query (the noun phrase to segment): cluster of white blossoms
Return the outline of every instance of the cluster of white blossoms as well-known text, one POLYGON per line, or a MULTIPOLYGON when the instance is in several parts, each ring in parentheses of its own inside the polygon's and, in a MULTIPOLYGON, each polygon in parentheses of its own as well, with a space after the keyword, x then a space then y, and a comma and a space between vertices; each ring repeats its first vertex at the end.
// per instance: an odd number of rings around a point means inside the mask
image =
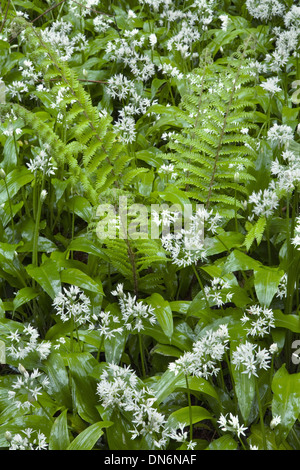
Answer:
POLYGON ((221 414, 217 422, 220 426, 220 429, 224 431, 224 432, 228 431, 234 433, 232 434, 236 434, 240 439, 240 436, 245 436, 245 432, 248 428, 243 425, 240 425, 238 416, 234 416, 231 412, 228 419, 227 419, 228 414, 225 415, 221 414))
POLYGON ((272 162, 271 167, 271 172, 276 178, 276 187, 279 194, 281 193, 285 194, 290 193, 300 184, 300 156, 289 150, 285 150, 282 154, 282 158, 285 164, 280 164, 277 158, 272 162))
POLYGON ((259 217, 263 216, 267 218, 271 216, 277 208, 279 204, 279 197, 273 184, 268 187, 267 189, 261 190, 257 192, 253 191, 249 198, 249 203, 253 204, 253 214, 259 217))
POLYGON ((49 389, 49 381, 48 377, 37 369, 34 369, 31 374, 26 370, 22 364, 19 364, 18 369, 21 375, 18 375, 16 380, 12 384, 12 390, 8 390, 8 396, 13 402, 17 409, 30 410, 34 405, 40 395, 42 395, 43 391, 49 389))
POLYGON ((10 357, 14 360, 21 360, 27 357, 31 352, 37 352, 39 356, 42 360, 46 359, 49 355, 51 351, 51 341, 40 340, 40 336, 37 329, 28 324, 19 328, 14 331, 12 331, 6 336, 6 340, 10 342, 6 349, 9 357, 10 357))
POLYGON ((279 0, 246 0, 246 6, 251 16, 255 18, 263 21, 267 21, 273 18, 278 16, 282 17, 285 11, 285 7, 284 3, 279 0))
POLYGON ((5 438, 9 444, 9 450, 18 450, 16 451, 23 450, 47 450, 48 448, 46 437, 41 431, 30 428, 25 428, 27 429, 22 430, 18 433, 12 434, 9 430, 5 434, 5 438))
POLYGON ((259 305, 252 305, 246 310, 247 316, 245 312, 241 320, 243 325, 249 327, 246 328, 247 336, 259 337, 263 337, 270 333, 271 328, 275 328, 275 320, 273 310, 259 305))
POLYGON ((294 137, 294 133, 292 128, 290 126, 286 125, 279 125, 275 122, 272 127, 268 130, 267 136, 267 140, 271 142, 275 142, 279 146, 284 144, 287 148, 290 141, 292 141, 294 137))
POLYGON ((207 258, 207 246, 204 233, 204 229, 212 234, 216 233, 222 219, 218 212, 214 214, 213 210, 209 211, 203 207, 201 207, 196 210, 195 214, 190 216, 190 221, 185 228, 180 229, 162 236, 161 241, 163 248, 170 254, 173 264, 182 267, 190 266, 200 260, 205 262, 207 258))
MULTIPOLYGON (((279 283, 277 288, 276 297, 282 299, 286 297, 287 293, 287 273, 285 273, 281 279, 279 283)), ((299 239, 299 244, 300 242, 300 237, 299 239)))
POLYGON ((70 286, 70 288, 63 288, 63 291, 56 296, 53 301, 53 305, 57 313, 63 322, 67 322, 69 320, 73 320, 75 325, 82 325, 90 321, 92 311, 91 308, 91 302, 89 298, 76 286, 70 286))
POLYGON ((278 93, 283 90, 281 88, 278 84, 280 82, 280 78, 278 77, 269 77, 271 78, 267 78, 260 86, 265 90, 271 94, 269 95, 275 95, 273 94, 278 93))
POLYGON ((164 414, 160 413, 155 406, 156 397, 153 391, 141 383, 133 370, 125 367, 123 368, 112 363, 103 370, 97 385, 97 394, 104 409, 114 410, 117 409, 129 416, 133 427, 130 431, 132 440, 142 437, 152 438, 153 443, 157 448, 161 449, 165 447, 169 438, 176 439, 177 442, 186 440, 187 436, 186 433, 179 434, 167 425, 167 420, 164 414))
POLYGON ((277 351, 277 346, 274 342, 269 349, 264 348, 262 349, 256 344, 246 341, 245 343, 241 344, 233 351, 232 356, 232 363, 236 369, 243 369, 242 372, 244 374, 248 374, 249 379, 252 376, 258 377, 258 371, 261 369, 267 370, 270 366, 270 362, 272 357, 272 354, 277 351))
POLYGON ((122 284, 118 284, 116 287, 116 290, 112 291, 112 295, 117 296, 122 316, 121 323, 127 331, 135 333, 138 332, 138 333, 145 329, 145 321, 150 323, 152 325, 156 323, 156 318, 153 307, 141 301, 137 301, 136 296, 133 296, 129 293, 124 293, 122 284))
POLYGON ((292 240, 293 245, 299 250, 300 250, 300 217, 297 217, 296 219, 296 223, 294 231, 294 236, 292 240))
POLYGON ((101 337, 104 337, 109 339, 113 337, 117 334, 122 334, 124 328, 115 326, 120 323, 119 319, 116 315, 112 315, 109 311, 102 311, 102 310, 98 313, 92 313, 89 320, 90 321, 89 326, 89 330, 97 330, 100 334, 101 337))
POLYGON ((41 149, 27 164, 28 169, 33 173, 40 172, 49 177, 56 174, 54 173, 57 169, 52 162, 50 157, 47 152, 46 149, 41 149))
POLYGON ((207 379, 212 376, 216 376, 220 369, 219 364, 222 360, 228 347, 229 335, 227 325, 220 325, 217 330, 209 330, 198 340, 193 345, 192 351, 188 351, 175 361, 169 364, 169 369, 176 375, 182 373, 186 376, 190 375, 207 379))
POLYGON ((209 286, 206 285, 204 288, 205 294, 207 299, 211 299, 214 305, 220 307, 226 303, 231 301, 233 293, 229 291, 231 286, 230 286, 229 282, 223 279, 218 277, 214 277, 211 281, 211 285, 209 286))
POLYGON ((18 80, 16 80, 12 82, 13 83, 7 85, 6 88, 7 93, 9 94, 11 98, 15 98, 19 101, 22 101, 23 97, 22 95, 28 92, 29 90, 27 85, 24 81, 18 80))
POLYGON ((73 26, 70 22, 62 20, 57 20, 52 22, 50 27, 48 27, 41 29, 40 33, 43 41, 49 43, 58 55, 61 61, 67 61, 71 59, 75 52, 79 52, 85 50, 88 44, 86 37, 81 33, 77 33, 72 36, 72 32, 73 26))

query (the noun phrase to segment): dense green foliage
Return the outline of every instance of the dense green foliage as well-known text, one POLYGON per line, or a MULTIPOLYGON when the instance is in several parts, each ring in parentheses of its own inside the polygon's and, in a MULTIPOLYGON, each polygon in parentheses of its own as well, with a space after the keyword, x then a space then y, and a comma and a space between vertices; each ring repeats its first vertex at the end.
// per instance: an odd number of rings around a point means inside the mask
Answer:
POLYGON ((300 228, 298 192, 300 181, 300 1, 287 0, 132 0, 128 1, 70 0, 53 3, 43 0, 8 0, 1 3, 0 50, 0 449, 92 450, 229 449, 300 450, 299 292, 300 228), (176 233, 176 220, 186 206, 193 211, 192 222, 186 232, 176 233), (125 237, 120 203, 126 201, 128 232, 125 237), (108 237, 102 232, 104 225, 112 231, 108 237), (205 231, 201 239, 200 221, 205 231))

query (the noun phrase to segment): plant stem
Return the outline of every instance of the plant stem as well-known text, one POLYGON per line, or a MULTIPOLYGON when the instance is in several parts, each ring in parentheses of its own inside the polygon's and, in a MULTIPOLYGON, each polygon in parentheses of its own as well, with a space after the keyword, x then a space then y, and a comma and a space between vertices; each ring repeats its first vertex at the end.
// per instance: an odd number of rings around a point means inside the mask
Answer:
POLYGON ((188 377, 189 376, 185 375, 186 382, 187 394, 189 410, 189 422, 190 432, 190 441, 192 440, 193 436, 193 428, 192 413, 191 398, 189 384, 188 377))
POLYGON ((192 267, 199 284, 202 291, 204 295, 207 307, 209 308, 209 304, 208 299, 205 292, 203 284, 199 275, 196 269, 195 264, 192 264, 192 267))
POLYGON ((263 450, 267 450, 266 435, 265 433, 264 418, 261 401, 260 396, 258 383, 258 379, 256 377, 255 380, 255 385, 257 398, 259 410, 260 422, 262 435, 263 443, 263 450))
POLYGON ((142 337, 140 333, 138 333, 139 345, 141 359, 142 371, 142 378, 144 379, 146 376, 146 372, 144 359, 144 355, 142 341, 142 337))

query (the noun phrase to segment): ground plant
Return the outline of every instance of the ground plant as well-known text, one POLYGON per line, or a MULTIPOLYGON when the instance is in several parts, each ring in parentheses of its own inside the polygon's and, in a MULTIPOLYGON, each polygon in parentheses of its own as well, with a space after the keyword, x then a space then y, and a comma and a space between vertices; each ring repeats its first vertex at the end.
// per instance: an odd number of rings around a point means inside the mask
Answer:
POLYGON ((300 226, 299 203, 300 166, 300 0, 2 0, 0 13, 0 450, 198 451, 203 450, 300 450, 300 312, 299 308, 300 226))

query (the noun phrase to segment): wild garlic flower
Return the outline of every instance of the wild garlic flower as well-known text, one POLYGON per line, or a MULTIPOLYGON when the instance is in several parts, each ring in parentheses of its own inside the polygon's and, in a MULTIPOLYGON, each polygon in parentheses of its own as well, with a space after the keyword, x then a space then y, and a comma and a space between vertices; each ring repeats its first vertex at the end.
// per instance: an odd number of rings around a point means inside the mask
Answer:
POLYGON ((179 266, 189 266, 200 260, 205 262, 207 258, 207 247, 204 232, 205 229, 214 234, 222 219, 218 213, 213 213, 213 211, 207 211, 205 208, 201 207, 190 218, 189 224, 186 224, 185 228, 161 236, 162 247, 169 252, 173 263, 179 266))
POLYGON ((224 432, 229 431, 237 435, 239 439, 241 435, 242 436, 245 436, 245 432, 248 428, 243 425, 240 424, 238 416, 234 416, 231 412, 228 419, 227 419, 228 414, 225 415, 221 414, 218 420, 219 426, 220 424, 220 429, 224 431, 224 432))
POLYGON ((125 116, 120 118, 114 124, 114 128, 116 133, 118 134, 121 141, 122 142, 126 144, 135 142, 136 138, 136 132, 135 121, 133 117, 129 116, 125 116))
POLYGON ((292 239, 292 243, 299 251, 300 249, 300 216, 296 218, 296 223, 294 231, 294 236, 292 239))
POLYGON ((270 423, 270 428, 273 429, 281 423, 281 416, 279 415, 274 415, 270 423))
POLYGON ((141 301, 137 301, 136 296, 133 296, 129 293, 124 293, 122 285, 118 285, 117 290, 112 292, 112 296, 113 295, 117 296, 122 316, 121 323, 127 331, 134 333, 138 333, 145 329, 145 322, 148 322, 152 325, 156 323, 156 318, 153 307, 141 301))
POLYGON ((75 324, 80 325, 84 324, 90 321, 91 313, 91 303, 89 298, 76 286, 70 286, 70 288, 65 288, 54 298, 53 305, 57 313, 60 317, 63 322, 65 322, 69 320, 73 320, 75 324))
POLYGON ((95 330, 101 334, 99 335, 109 339, 113 337, 117 334, 122 334, 124 328, 120 327, 116 327, 116 324, 120 323, 119 319, 116 315, 112 315, 109 311, 106 312, 102 311, 99 313, 93 313, 90 317, 89 330, 95 330))
POLYGON ((13 402, 17 409, 21 409, 30 410, 31 408, 38 399, 39 396, 42 395, 44 389, 48 389, 49 385, 49 381, 48 377, 37 369, 34 369, 30 374, 20 363, 18 368, 21 375, 17 376, 16 380, 12 384, 12 390, 8 390, 8 396, 13 402))
POLYGON ((228 291, 230 288, 230 284, 226 281, 221 278, 216 277, 211 280, 211 285, 204 287, 205 294, 207 299, 211 299, 216 306, 220 307, 226 303, 231 301, 233 294, 232 292, 228 291))
POLYGON ((42 432, 38 430, 34 430, 31 428, 27 428, 20 431, 20 433, 13 434, 9 431, 5 432, 5 437, 9 444, 9 450, 47 450, 48 448, 46 437, 42 432))
POLYGON ((261 368, 266 370, 270 367, 271 355, 270 351, 265 348, 261 349, 257 344, 249 343, 251 342, 247 341, 243 344, 239 345, 236 349, 232 354, 232 363, 236 369, 243 369, 242 372, 244 374, 248 374, 249 379, 252 376, 258 377, 258 372, 261 368))
POLYGON ((176 375, 182 373, 187 376, 190 375, 207 379, 211 376, 217 375, 220 369, 219 364, 223 358, 228 347, 229 335, 227 325, 221 325, 216 331, 208 330, 200 339, 195 342, 191 351, 187 351, 177 360, 169 364, 169 369, 176 375))
POLYGON ((40 336, 37 329, 28 324, 28 325, 19 328, 14 331, 11 331, 6 337, 6 341, 9 342, 7 348, 6 348, 8 356, 15 360, 21 360, 27 357, 31 352, 37 352, 39 356, 42 360, 46 359, 49 355, 51 351, 51 341, 41 341, 40 336))
POLYGON ((279 198, 275 189, 270 185, 266 190, 260 190, 257 192, 253 191, 249 198, 249 203, 254 205, 253 209, 253 213, 258 217, 263 216, 267 218, 271 216, 277 208, 279 204, 279 198))
POLYGON ((30 159, 30 161, 27 165, 28 169, 33 173, 39 172, 39 171, 47 176, 50 176, 55 174, 55 170, 58 170, 57 169, 53 164, 49 156, 46 151, 43 149, 32 159, 30 159))
POLYGON ((271 172, 276 178, 275 185, 277 189, 278 194, 284 195, 293 191, 299 186, 300 182, 300 157, 293 152, 289 150, 285 150, 282 154, 282 159, 284 160, 284 164, 280 164, 277 158, 272 162, 271 167, 271 172))
POLYGON ((272 95, 273 95, 278 92, 282 91, 281 87, 277 85, 280 80, 279 77, 270 77, 260 85, 260 86, 272 95))
POLYGON ((13 81, 12 83, 6 86, 8 94, 13 98, 15 98, 15 97, 20 101, 22 101, 23 95, 22 97, 23 94, 28 92, 28 87, 26 83, 22 81, 13 81))
POLYGON ((283 16, 285 9, 285 5, 278 0, 246 0, 246 6, 251 16, 255 18, 263 21, 267 21, 271 19, 275 16, 283 16))
POLYGON ((241 320, 241 321, 244 326, 249 326, 246 328, 247 336, 260 337, 264 337, 270 333, 270 329, 275 327, 275 320, 273 310, 259 305, 253 305, 246 310, 247 316, 245 312, 241 320))
POLYGON ((284 145, 288 146, 289 142, 293 140, 294 136, 293 130, 290 126, 286 125, 278 125, 276 122, 268 131, 267 136, 267 140, 271 142, 275 142, 279 145, 284 145))
POLYGON ((156 446, 161 448, 167 443, 166 434, 169 429, 166 429, 167 420, 163 414, 159 412, 155 406, 156 398, 154 393, 150 388, 145 386, 141 383, 133 370, 129 367, 123 368, 111 363, 103 371, 100 377, 100 380, 97 385, 97 394, 104 409, 116 409, 130 416, 130 421, 133 427, 130 431, 132 439, 145 436, 152 438, 156 446))

